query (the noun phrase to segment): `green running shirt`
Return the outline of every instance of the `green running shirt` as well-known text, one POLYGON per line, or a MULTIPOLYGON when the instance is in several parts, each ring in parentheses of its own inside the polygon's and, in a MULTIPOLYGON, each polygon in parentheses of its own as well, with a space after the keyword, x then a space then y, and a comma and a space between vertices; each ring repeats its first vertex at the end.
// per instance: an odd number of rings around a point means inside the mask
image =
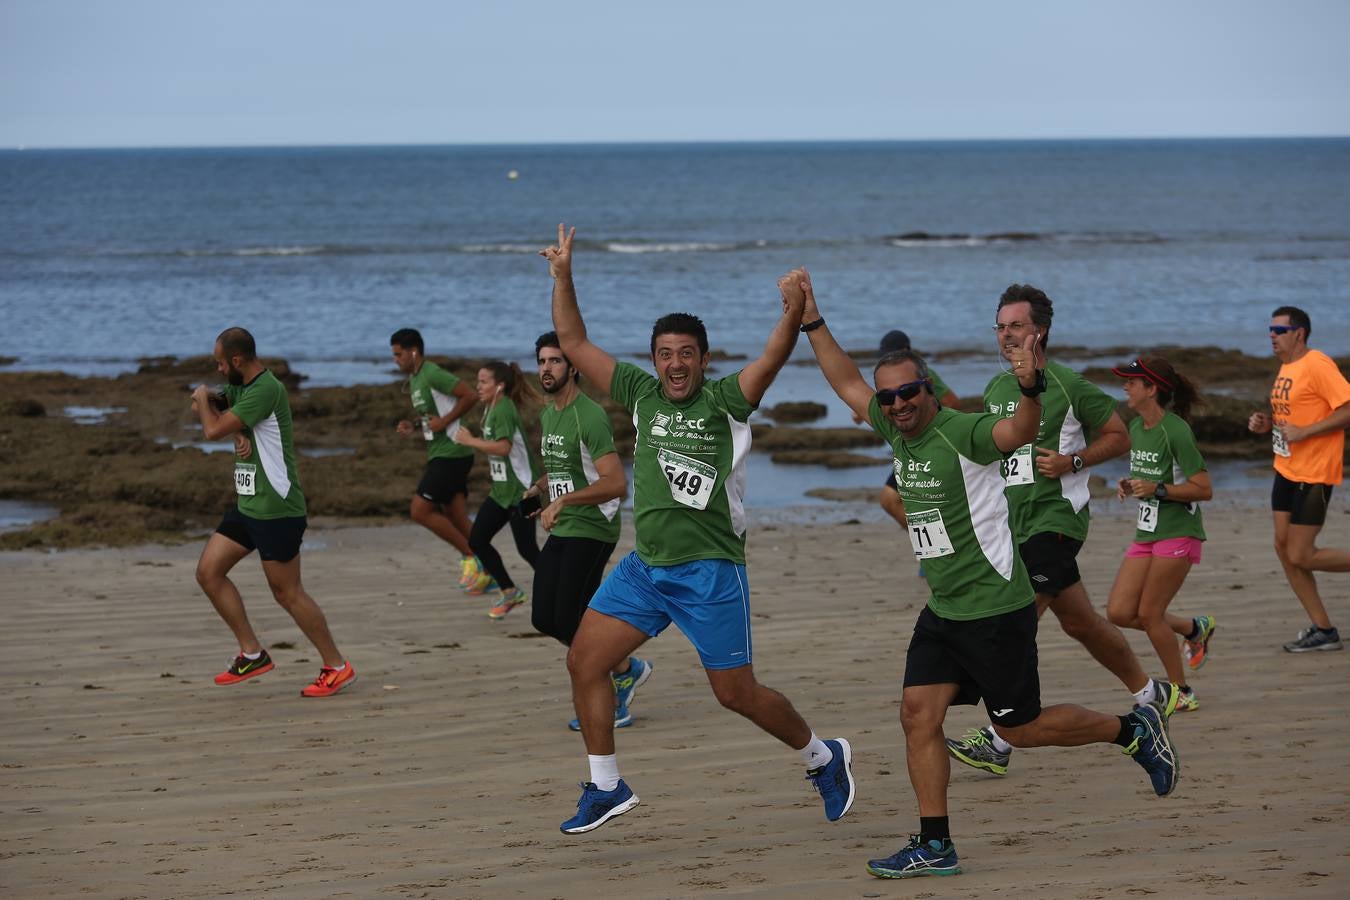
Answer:
MULTIPOLYGON (((1169 484, 1180 484, 1207 468, 1197 446, 1190 425, 1169 410, 1154 428, 1146 427, 1141 416, 1130 421, 1130 477, 1169 484)), ((1191 537, 1206 540, 1199 503, 1185 503, 1145 498, 1139 500, 1135 541, 1148 542, 1181 537, 1191 537)))
MULTIPOLYGON (((1019 545, 1036 533, 1053 532, 1084 542, 1089 528, 1089 471, 1069 472, 1059 479, 1042 476, 1036 466, 1036 447, 1044 447, 1068 456, 1081 451, 1088 444, 1088 432, 1102 428, 1116 409, 1116 400, 1072 370, 1051 360, 1045 367, 1047 389, 1041 396, 1043 412, 1036 440, 1009 454, 1003 468, 1014 533, 1019 545)), ((986 411, 1002 418, 1012 418, 1022 398, 1017 380, 1010 372, 1002 372, 991 380, 983 393, 986 411)))
POLYGON ((741 392, 738 372, 721 379, 705 381, 694 395, 679 404, 664 397, 658 378, 631 364, 618 361, 611 380, 610 395, 632 413, 637 434, 633 467, 636 553, 649 566, 668 566, 700 559, 723 559, 744 565, 746 524, 744 501, 746 486, 746 462, 752 438, 747 420, 755 408, 741 392))
POLYGON ((426 443, 428 459, 442 458, 455 459, 473 455, 473 449, 454 442, 453 438, 460 426, 458 419, 441 432, 430 432, 425 423, 427 418, 445 415, 454 408, 456 401, 454 390, 460 379, 431 361, 424 360, 418 371, 409 375, 409 385, 412 407, 423 419, 421 426, 426 443))
MULTIPOLYGON (((616 451, 611 423, 603 408, 588 396, 578 393, 571 403, 559 411, 547 402, 541 411, 541 457, 548 480, 548 501, 564 494, 579 490, 597 481, 600 476, 593 461, 616 451)), ((561 513, 551 534, 563 537, 581 537, 612 544, 617 543, 620 532, 620 497, 601 504, 566 507, 561 513)))
POLYGON ((910 541, 916 557, 923 563, 931 595, 927 605, 934 613, 947 620, 972 620, 990 617, 1019 609, 1035 601, 1022 559, 1014 543, 1002 473, 1003 456, 991 434, 1000 416, 943 409, 914 441, 907 441, 884 413, 874 396, 869 405, 869 423, 892 447, 898 492, 904 503, 910 541))
POLYGON ((305 516, 307 507, 298 479, 292 429, 292 416, 285 387, 270 371, 265 370, 251 382, 243 386, 225 385, 224 392, 230 404, 230 409, 245 425, 244 433, 253 446, 248 458, 235 455, 235 486, 239 512, 255 519, 269 519, 305 516))
POLYGON ((487 408, 483 414, 482 437, 488 441, 509 440, 512 448, 506 456, 488 456, 489 472, 492 483, 489 497, 505 510, 520 502, 524 490, 538 478, 538 471, 531 458, 520 426, 517 408, 509 397, 502 396, 487 408))

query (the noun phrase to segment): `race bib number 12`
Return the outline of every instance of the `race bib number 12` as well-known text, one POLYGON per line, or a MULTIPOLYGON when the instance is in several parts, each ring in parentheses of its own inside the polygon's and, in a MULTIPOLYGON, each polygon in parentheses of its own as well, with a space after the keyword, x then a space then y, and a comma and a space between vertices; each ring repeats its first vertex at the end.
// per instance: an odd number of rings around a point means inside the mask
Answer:
POLYGON ((1140 500, 1137 515, 1137 529, 1149 533, 1155 533, 1158 523, 1159 501, 1155 499, 1140 500))

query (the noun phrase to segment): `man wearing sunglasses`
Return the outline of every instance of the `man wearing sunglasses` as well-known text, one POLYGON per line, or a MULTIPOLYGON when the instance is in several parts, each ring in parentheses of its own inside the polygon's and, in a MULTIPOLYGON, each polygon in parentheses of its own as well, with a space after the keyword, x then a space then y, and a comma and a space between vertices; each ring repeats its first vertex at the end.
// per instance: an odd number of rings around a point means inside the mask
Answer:
MULTIPOLYGON (((1045 361, 1047 389, 1042 398, 1042 419, 1032 440, 1018 447, 1004 462, 1003 473, 1015 539, 1036 593, 1038 617, 1052 609, 1063 631, 1082 644, 1099 663, 1118 678, 1138 703, 1153 703, 1165 717, 1173 712, 1180 692, 1170 682, 1150 680, 1121 631, 1094 609, 1084 587, 1076 559, 1089 531, 1089 469, 1129 451, 1129 433, 1116 410, 1116 401, 1095 385, 1061 363, 1045 361)), ((1051 298, 1032 285, 1013 284, 999 298, 994 329, 998 350, 1009 364, 1030 336, 1034 336, 1041 354, 1046 354, 1054 307, 1051 298)), ((1007 773, 1013 748, 987 727, 968 730, 961 740, 947 740, 948 751, 960 762, 1001 776, 1007 773)), ((1011 418, 1021 401, 1016 371, 1003 371, 991 380, 984 391, 985 409, 992 414, 1011 418)))
POLYGON ((833 339, 818 308, 808 275, 802 270, 803 323, 823 374, 839 397, 890 443, 913 552, 925 565, 931 595, 915 626, 906 657, 900 716, 906 742, 908 773, 919 803, 920 828, 909 844, 887 858, 868 860, 868 872, 882 879, 954 874, 961 871, 950 833, 946 796, 951 766, 941 727, 949 706, 983 701, 996 734, 1015 746, 1078 746, 1097 742, 1118 744, 1146 770, 1155 793, 1163 797, 1174 789, 1178 770, 1165 719, 1151 704, 1136 705, 1126 716, 1112 716, 1070 704, 1041 707, 1036 649, 1037 599, 1014 541, 1002 472, 1008 456, 1035 438, 1043 412, 1041 398, 1047 388, 1038 334, 1032 333, 1008 357, 1021 399, 1010 417, 988 413, 964 413, 939 406, 924 359, 907 350, 881 358, 874 371, 874 387, 867 384, 853 361, 833 339))
POLYGON ((1306 345, 1311 332, 1310 316, 1300 308, 1282 306, 1273 311, 1269 331, 1273 353, 1282 363, 1270 394, 1270 410, 1252 413, 1247 427, 1257 434, 1271 434, 1275 472, 1272 499, 1276 551, 1289 583, 1312 622, 1296 639, 1283 645, 1288 653, 1343 649, 1339 633, 1332 624, 1316 585, 1314 571, 1350 572, 1350 552, 1316 547, 1334 485, 1342 482, 1345 430, 1350 423, 1350 386, 1332 358, 1306 345))
MULTIPOLYGON (((694 645, 716 699, 798 752, 832 822, 846 815, 855 796, 849 741, 819 738, 785 696, 757 681, 752 665, 750 596, 745 565, 745 468, 751 437, 747 420, 790 355, 798 337, 804 299, 799 289, 787 300, 761 355, 727 377, 710 380, 704 376, 710 360, 706 329, 700 319, 684 312, 663 316, 654 324, 650 345, 655 376, 634 365, 618 361, 590 341, 578 304, 570 263, 575 231, 558 226, 558 244, 542 250, 553 279, 552 316, 562 351, 583 376, 607 388, 612 398, 631 413, 637 433, 633 464, 633 514, 636 549, 621 560, 592 597, 570 647, 567 663, 590 772, 574 816, 560 825, 566 835, 589 832, 638 805, 638 798, 620 777, 614 746, 614 687, 609 674, 648 640, 674 623, 694 645)), ((721 762, 708 759, 710 774, 721 762)), ((796 283, 796 272, 782 280, 796 283)))

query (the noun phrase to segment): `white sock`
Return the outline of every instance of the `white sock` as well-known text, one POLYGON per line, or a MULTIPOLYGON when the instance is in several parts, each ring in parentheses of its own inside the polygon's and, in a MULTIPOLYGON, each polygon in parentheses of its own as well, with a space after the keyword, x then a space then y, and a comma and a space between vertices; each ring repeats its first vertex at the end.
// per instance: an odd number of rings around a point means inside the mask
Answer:
POLYGON ((261 657, 262 652, 261 650, 253 653, 243 653, 242 655, 247 659, 251 661, 255 661, 261 657))
POLYGON ((590 771, 590 779, 601 791, 611 791, 615 789, 620 779, 617 763, 616 754, 598 756, 588 755, 590 771))
POLYGON ((347 663, 344 661, 342 664, 336 667, 328 667, 335 671, 342 671, 347 668, 347 663))
POLYGON ((828 764, 833 759, 833 754, 829 747, 820 739, 813 732, 807 745, 799 750, 803 761, 809 770, 818 769, 828 764))
POLYGON ((991 726, 988 731, 991 745, 1000 753, 1010 753, 1014 748, 999 736, 995 730, 991 726))
POLYGON ((1145 705, 1154 697, 1156 686, 1154 679, 1150 678, 1141 690, 1133 694, 1135 700, 1138 705, 1145 705))

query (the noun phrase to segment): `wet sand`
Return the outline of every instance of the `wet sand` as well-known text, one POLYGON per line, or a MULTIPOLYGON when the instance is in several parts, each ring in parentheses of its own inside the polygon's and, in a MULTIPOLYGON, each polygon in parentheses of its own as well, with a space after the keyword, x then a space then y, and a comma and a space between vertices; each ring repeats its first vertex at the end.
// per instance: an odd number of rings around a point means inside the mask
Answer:
MULTIPOLYGON (((759 526, 750 537, 757 674, 789 696, 822 737, 846 736, 854 745, 858 800, 842 822, 828 823, 794 753, 714 702, 691 646, 673 628, 643 650, 657 668, 635 703, 636 725, 617 734, 621 771, 643 801, 637 809, 588 836, 565 837, 556 826, 572 813, 587 766, 580 737, 565 729, 571 710, 561 647, 531 631, 525 606, 500 623, 452 586, 448 554, 418 527, 313 527, 305 558, 306 578, 360 680, 337 698, 304 701, 298 690, 317 673, 318 658, 268 595, 255 559, 236 570, 255 624, 277 663, 276 671, 229 689, 211 683, 235 647, 192 579, 198 545, 0 554, 8 624, 0 641, 0 711, 7 728, 0 764, 0 894, 17 897, 596 897, 891 897, 1343 896, 1350 870, 1350 801, 1340 779, 1350 740, 1350 652, 1289 655, 1279 649, 1305 622, 1276 568, 1265 511, 1216 508, 1207 519, 1211 539, 1174 610, 1218 615, 1211 662, 1192 679, 1203 707, 1172 720, 1184 771, 1174 796, 1155 798, 1141 769, 1110 746, 1018 752, 1006 779, 960 768, 952 773, 951 818, 965 875, 888 884, 865 874, 865 859, 895 851, 918 826, 898 721, 898 687, 909 630, 926 594, 898 530, 877 524, 759 526)), ((1126 691, 1047 618, 1039 640, 1044 698, 1125 712, 1126 691)), ((1133 520, 1102 507, 1081 561, 1091 596, 1102 606, 1133 520)), ((1346 575, 1322 579, 1333 615, 1345 621, 1346 575)), ((1326 542, 1350 543, 1344 502, 1335 503, 1326 542)), ((984 722, 981 709, 957 708, 947 721, 949 735, 984 722)), ((1128 635, 1150 671, 1162 671, 1139 632, 1128 635)), ((525 569, 504 539, 503 554, 514 573, 525 569)))

